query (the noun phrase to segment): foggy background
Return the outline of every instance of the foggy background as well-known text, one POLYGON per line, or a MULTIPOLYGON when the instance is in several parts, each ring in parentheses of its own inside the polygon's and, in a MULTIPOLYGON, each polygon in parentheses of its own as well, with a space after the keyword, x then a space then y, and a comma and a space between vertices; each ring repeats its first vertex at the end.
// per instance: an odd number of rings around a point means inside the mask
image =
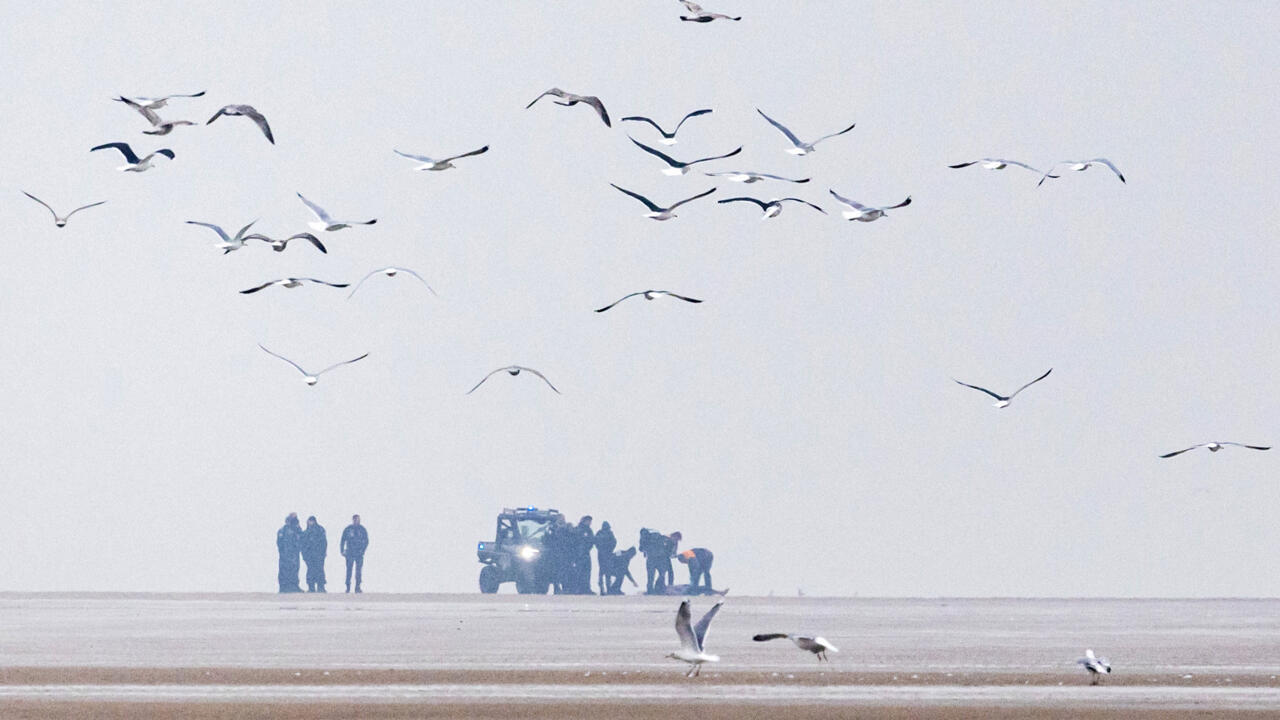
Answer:
POLYGON ((0 525, 1 590, 275 591, 275 533, 287 512, 317 516, 330 534, 329 589, 342 589, 338 537, 354 512, 369 528, 365 591, 476 591, 475 541, 491 538, 503 506, 536 505, 610 521, 625 549, 643 527, 684 533, 683 545, 715 551, 714 583, 736 594, 1246 596, 1280 593, 1277 455, 1238 449, 1159 460, 1156 455, 1208 440, 1278 444, 1277 351, 1277 30, 1273 4, 707 2, 706 9, 743 16, 742 22, 682 23, 676 0, 616 3, 6 3, 0 207, 7 229, 0 269, 0 454, 7 521, 0 525), (667 127, 703 106, 715 112, 689 121, 668 153, 684 161, 746 147, 740 156, 698 167, 814 178, 808 185, 731 183, 696 173, 670 179, 626 135, 656 146, 656 131, 620 117, 647 114, 667 127), (324 234, 327 257, 298 242, 279 255, 260 243, 223 257, 197 220, 280 235, 307 230, 298 190, 340 219, 377 217, 378 225, 324 234), (1098 167, 1037 186, 1032 173, 945 167, 991 155, 1045 167, 1058 160, 1110 157, 1129 183, 1098 167), (291 274, 349 283, 389 263, 417 269, 441 297, 407 277, 370 279, 355 297, 320 285, 241 296, 236 291, 291 274), (173 100, 160 116, 202 124, 152 139, 141 116, 110 97, 202 91, 205 98, 173 100), (111 140, 178 154, 144 174, 118 173, 119 153, 87 151, 111 140), (806 197, 833 213, 825 217, 793 203, 765 223, 751 206, 714 202, 733 195, 806 197), (550 86, 601 97, 615 122, 608 130, 586 106, 524 105, 550 86), (827 188, 874 206, 915 200, 874 224, 843 222, 827 188), (719 191, 658 224, 610 181, 666 204, 717 185, 719 191), (391 149, 443 157, 489 144, 491 151, 444 173, 417 173, 391 149), (325 375, 313 389, 257 342, 314 370, 368 351, 368 359, 325 375), (757 106, 807 140, 858 124, 797 159, 757 106), (704 304, 629 301, 599 316, 591 310, 647 287, 695 296, 704 304), (244 117, 202 123, 227 103, 252 104, 270 120, 275 147, 244 117), (1052 367, 1054 373, 1001 410, 951 377, 1007 393, 1052 367), (542 370, 563 395, 530 376, 498 376, 464 396, 485 373, 513 362, 542 370), (59 230, 21 188, 63 211, 102 199, 59 230))

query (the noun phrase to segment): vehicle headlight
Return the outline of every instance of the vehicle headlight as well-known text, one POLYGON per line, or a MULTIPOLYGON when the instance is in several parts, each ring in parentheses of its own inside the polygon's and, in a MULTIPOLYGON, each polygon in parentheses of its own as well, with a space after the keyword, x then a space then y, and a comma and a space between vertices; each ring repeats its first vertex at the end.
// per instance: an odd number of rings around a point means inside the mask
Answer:
POLYGON ((526 545, 520 548, 519 553, 520 558, 526 561, 530 561, 536 558, 540 554, 540 550, 535 547, 526 545))

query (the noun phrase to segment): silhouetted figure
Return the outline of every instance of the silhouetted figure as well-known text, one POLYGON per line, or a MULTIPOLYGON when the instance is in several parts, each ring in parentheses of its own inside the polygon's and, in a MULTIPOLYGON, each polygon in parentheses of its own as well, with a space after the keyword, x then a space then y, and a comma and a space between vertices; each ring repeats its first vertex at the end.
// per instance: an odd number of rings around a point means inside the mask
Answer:
POLYGON ((645 556, 646 564, 646 594, 664 594, 668 579, 664 568, 669 568, 670 563, 667 557, 667 539, 660 533, 642 527, 638 545, 639 551, 645 556))
POLYGON ((676 555, 678 550, 678 545, 682 538, 682 534, 678 531, 660 537, 663 549, 662 558, 662 571, 664 575, 664 580, 666 587, 675 584, 674 571, 671 561, 676 555))
POLYGON ((317 521, 314 515, 307 518, 307 525, 301 536, 301 553, 306 565, 306 580, 308 587, 308 592, 326 592, 325 586, 326 581, 324 565, 327 554, 327 538, 325 530, 317 521))
POLYGON ((677 557, 679 561, 687 565, 690 573, 690 587, 689 594, 708 593, 712 592, 712 584, 710 572, 714 557, 712 552, 704 548, 693 548, 679 553, 677 557), (700 583, 702 579, 706 581, 700 583))
POLYGON ((299 583, 300 557, 302 531, 296 513, 290 513, 286 518, 283 526, 277 533, 277 545, 279 556, 278 580, 280 593, 302 592, 299 583))
POLYGON ((597 563, 599 567, 598 576, 598 588, 601 595, 606 594, 608 585, 606 581, 606 566, 612 558, 617 544, 616 538, 613 533, 609 522, 605 521, 595 535, 594 542, 597 553, 597 563))
POLYGON ((601 567, 601 575, 607 589, 600 594, 619 595, 623 594, 621 587, 624 578, 630 580, 634 586, 638 587, 638 583, 634 580, 629 571, 629 564, 637 552, 637 548, 633 546, 624 551, 597 556, 601 567))
POLYGON ((572 530, 573 543, 572 548, 572 585, 574 594, 594 594, 590 587, 590 582, 592 571, 591 551, 594 546, 595 535, 591 527, 592 517, 588 515, 581 518, 579 523, 572 530))
POLYGON ((571 560, 571 542, 570 529, 562 517, 558 516, 547 528, 543 541, 543 552, 542 559, 554 593, 562 594, 571 592, 570 576, 571 560))
POLYGON ((351 592, 352 571, 354 566, 355 580, 355 593, 361 593, 363 557, 368 545, 368 534, 358 515, 353 515, 351 524, 345 528, 340 540, 340 553, 346 558, 346 592, 351 592))

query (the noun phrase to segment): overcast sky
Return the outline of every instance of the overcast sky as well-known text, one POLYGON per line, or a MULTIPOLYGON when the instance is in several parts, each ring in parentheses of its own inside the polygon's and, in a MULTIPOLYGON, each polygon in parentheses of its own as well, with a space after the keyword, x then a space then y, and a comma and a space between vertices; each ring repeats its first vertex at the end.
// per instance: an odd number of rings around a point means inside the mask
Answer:
POLYGON ((0 525, 4 590, 275 590, 275 533, 287 511, 317 515, 330 532, 330 588, 342 586, 337 537, 355 511, 368 525, 367 590, 475 592, 476 552, 502 506, 542 505, 611 522, 625 548, 643 527, 683 532, 686 545, 715 551, 714 583, 737 594, 1243 596, 1280 594, 1280 450, 1156 455, 1210 439, 1280 444, 1276 157, 1280 156, 1274 4, 707 2, 742 22, 681 23, 676 0, 615 3, 10 3, 0 37, 8 90, 0 96, 7 159, 0 171, 0 211, 7 227, 0 273, 0 456, 8 521, 0 525), (694 173, 673 179, 626 138, 656 143, 653 128, 617 118, 643 113, 667 125, 704 106, 715 112, 686 122, 671 153, 682 160, 746 148, 738 157, 705 165, 814 178, 808 185, 740 185, 694 173), (298 244, 277 255, 261 244, 224 256, 196 220, 281 234, 306 230, 299 190, 340 217, 377 217, 378 224, 324 235, 328 256, 298 244), (991 155, 1043 165, 1104 155, 1125 171, 1127 185, 1101 167, 1038 186, 1032 173, 945 167, 991 155), (241 296, 236 291, 291 274, 349 283, 388 263, 416 268, 441 296, 407 278, 372 278, 355 297, 320 285, 241 296), (152 139, 142 118, 110 97, 201 91, 206 97, 174 101, 161 115, 201 123, 152 139), (175 150, 177 158, 143 174, 117 173, 118 154, 87 150, 110 140, 175 150), (587 107, 523 106, 551 85, 602 98, 615 122, 608 130, 587 107), (767 222, 751 206, 713 201, 737 195, 798 195, 828 208, 827 218, 794 203, 767 222), (874 224, 843 222, 827 188, 873 205, 915 201, 874 224), (420 173, 391 151, 450 155, 488 144, 492 150, 445 173, 420 173), (660 224, 610 181, 664 203, 719 187, 660 224), (858 125, 797 159, 757 106, 807 139, 858 125), (243 117, 202 123, 227 103, 251 103, 271 121, 274 147, 243 117), (951 377, 1008 392, 1052 367, 1054 373, 1001 410, 951 377), (629 302, 601 315, 591 310, 644 288, 668 289, 706 302, 629 302), (310 387, 258 342, 313 369, 369 352, 310 387), (463 394, 491 369, 514 363, 540 368, 564 394, 528 377, 496 376, 470 396, 463 394), (63 210, 104 199, 60 229, 20 188, 63 210))

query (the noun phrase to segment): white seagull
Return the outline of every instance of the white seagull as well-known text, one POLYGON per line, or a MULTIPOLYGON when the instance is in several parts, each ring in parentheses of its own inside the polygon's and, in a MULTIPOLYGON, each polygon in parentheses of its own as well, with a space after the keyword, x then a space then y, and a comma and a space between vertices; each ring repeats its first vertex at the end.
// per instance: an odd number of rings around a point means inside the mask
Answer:
POLYGON ((1043 184, 1044 180, 1050 178, 1056 178, 1060 176, 1051 174, 1054 170, 1065 165, 1067 169, 1075 171, 1083 171, 1095 164, 1104 166, 1108 168, 1119 178, 1121 182, 1127 184, 1123 175, 1119 170, 1112 162, 1105 158, 1095 158, 1095 159, 1083 161, 1064 161, 1056 163, 1044 175, 1041 179, 1038 185, 1043 184))
POLYGON ((152 129, 143 131, 143 134, 162 136, 170 133, 176 126, 193 126, 197 123, 188 120, 168 121, 162 120, 154 110, 125 97, 121 96, 114 99, 124 103, 138 112, 152 125, 152 129))
POLYGON ((740 21, 742 17, 733 17, 719 13, 705 11, 701 6, 689 0, 679 0, 690 14, 690 16, 679 16, 682 21, 705 23, 718 19, 736 21, 740 21))
POLYGON ((495 374, 504 371, 513 377, 519 375, 521 371, 526 371, 540 378, 554 391, 559 395, 560 392, 543 374, 531 368, 515 365, 505 367, 493 370, 465 394, 470 394, 480 387, 490 377, 495 374))
POLYGON ((683 123, 693 117, 711 113, 713 109, 700 109, 691 112, 684 116, 670 133, 665 131, 657 122, 650 118, 643 116, 630 116, 621 118, 621 121, 632 121, 645 122, 651 125, 658 130, 662 137, 660 142, 665 145, 673 145, 677 143, 675 137, 683 123))
POLYGON ((950 165, 947 166, 952 169, 959 169, 971 166, 971 165, 980 164, 982 168, 989 170, 1001 170, 1011 166, 1020 167, 1040 175, 1044 172, 1025 163, 1014 160, 991 158, 983 158, 983 159, 950 165))
POLYGON ((842 211, 842 216, 847 220, 865 222, 871 222, 885 216, 887 210, 908 206, 912 201, 910 196, 900 203, 894 205, 881 207, 868 207, 838 194, 833 189, 829 189, 829 193, 841 203, 853 209, 842 211))
POLYGON ((796 183, 806 183, 810 181, 810 178, 797 179, 792 179, 770 174, 750 171, 720 171, 722 172, 704 173, 705 175, 715 177, 723 177, 732 182, 741 182, 747 184, 758 182, 768 179, 796 183))
POLYGON ((348 287, 349 283, 334 283, 307 277, 300 278, 290 277, 271 281, 255 287, 239 291, 242 294, 251 294, 272 286, 277 286, 288 289, 298 287, 307 282, 338 288, 348 287))
POLYGON ((175 154, 171 149, 163 148, 155 151, 141 158, 137 156, 129 145, 123 142, 112 142, 93 147, 91 151, 113 148, 118 150, 129 164, 116 168, 123 172, 143 172, 153 167, 152 162, 156 155, 162 155, 170 159, 175 159, 175 154))
POLYGON ((706 662, 718 662, 720 658, 715 655, 707 654, 704 649, 705 639, 709 625, 723 604, 723 601, 715 604, 698 622, 695 626, 691 626, 690 600, 684 600, 678 609, 675 622, 675 628, 681 642, 681 649, 665 657, 680 660, 692 665, 685 677, 694 677, 700 674, 701 665, 706 662))
POLYGON ((1092 649, 1086 649, 1084 658, 1081 658, 1075 661, 1091 674, 1092 678, 1091 684, 1097 685, 1101 679, 1101 675, 1111 673, 1111 666, 1109 662, 1106 658, 1100 658, 1096 657, 1092 649))
POLYGON ((173 94, 161 97, 133 97, 128 99, 150 110, 157 110, 166 106, 169 99, 176 98, 193 98, 205 95, 205 90, 194 94, 173 94))
POLYGON ((1221 441, 1216 441, 1197 444, 1187 448, 1158 456, 1161 458, 1168 458, 1176 456, 1189 451, 1203 447, 1213 452, 1217 452, 1225 448, 1223 446, 1234 446, 1263 451, 1269 450, 1271 446, 1256 446, 1233 442, 1221 441))
POLYGON ((206 126, 222 116, 242 116, 247 117, 254 121, 271 144, 274 144, 274 139, 266 118, 252 106, 237 104, 225 106, 217 111, 206 123, 206 126))
POLYGON ((702 158, 688 162, 681 162, 676 160, 656 149, 645 145, 629 137, 632 142, 645 151, 663 160, 669 166, 661 171, 664 175, 677 176, 687 174, 695 164, 735 156, 743 150, 741 146, 733 151, 722 155, 702 158))
POLYGON ((984 388, 975 385, 971 385, 952 378, 954 382, 966 387, 980 391, 989 395, 998 401, 993 405, 997 408, 1003 408, 1008 406, 1013 398, 1022 391, 1045 378, 1052 372, 1051 368, 1039 377, 1027 383, 1008 396, 1003 396, 984 388))
POLYGON ((657 295, 664 295, 691 303, 700 303, 704 301, 681 295, 665 290, 645 290, 631 293, 604 307, 594 310, 598 313, 604 312, 612 308, 627 299, 638 296, 642 296, 647 300, 654 300, 657 295))
POLYGON ((434 295, 438 295, 430 285, 416 272, 411 269, 391 266, 385 268, 372 271, 362 278, 355 286, 347 298, 350 299, 365 281, 376 274, 382 274, 389 278, 393 278, 399 273, 403 272, 416 278, 434 295))
POLYGON ((680 201, 664 208, 658 206, 644 196, 611 183, 612 187, 640 201, 652 211, 645 216, 658 221, 664 221, 676 217, 674 209, 684 204, 711 194, 717 190, 713 187, 707 191, 680 201))
POLYGON ((783 201, 791 201, 798 202, 808 206, 822 213, 827 214, 821 207, 796 197, 775 198, 768 201, 764 201, 749 197, 734 197, 718 200, 719 204, 735 202, 750 202, 760 207, 763 211, 762 220, 775 217, 781 213, 783 201))
POLYGON ((24 191, 20 191, 25 195, 46 208, 53 216, 56 227, 60 228, 66 225, 70 217, 81 210, 97 206, 105 203, 107 201, 101 201, 82 206, 75 209, 63 216, 59 216, 53 208, 43 201, 31 194, 24 191))
POLYGON ((313 374, 309 373, 293 361, 283 356, 273 352, 259 344, 260 349, 267 353, 284 361, 291 365, 303 374, 305 383, 309 386, 313 386, 317 383, 319 376, 331 370, 344 365, 354 363, 367 357, 369 352, 355 358, 337 363, 326 368, 317 373, 313 374))
POLYGON ((260 233, 255 233, 244 237, 244 241, 251 240, 260 240, 265 242, 270 245, 275 252, 283 252, 290 241, 298 239, 305 240, 314 246, 323 254, 327 254, 327 249, 316 236, 310 233, 303 232, 294 234, 286 238, 276 239, 260 233))
POLYGON ((450 162, 460 158, 484 154, 490 147, 486 145, 480 149, 457 155, 441 159, 434 159, 426 156, 416 155, 405 153, 397 149, 393 149, 395 153, 401 156, 421 162, 423 164, 413 169, 420 171, 441 171, 456 167, 450 162))
POLYGON ((236 233, 234 237, 228 235, 220 226, 210 223, 195 221, 185 221, 186 223, 201 226, 211 229, 217 233, 221 240, 215 247, 223 250, 224 255, 233 251, 238 250, 244 247, 246 240, 251 239, 244 234, 258 221, 255 220, 243 227, 236 233))
POLYGON ((827 652, 840 652, 837 648, 825 639, 819 636, 810 636, 794 635, 783 633, 766 633, 753 635, 753 641, 762 642, 777 639, 789 639, 800 649, 814 654, 820 661, 829 660, 826 655, 827 652))
POLYGON ((553 87, 540 95, 527 105, 527 110, 543 97, 550 95, 560 98, 555 104, 569 107, 580 103, 584 103, 594 108, 606 126, 611 128, 611 123, 605 107, 597 96, 578 95, 561 90, 557 87, 553 87))
POLYGON ((308 223, 309 227, 318 232, 325 231, 335 231, 357 225, 371 225, 377 223, 376 219, 364 221, 336 221, 322 208, 304 197, 300 193, 296 193, 301 200, 315 216, 316 220, 308 223))
POLYGON ((782 132, 792 143, 794 147, 784 150, 790 154, 802 156, 815 151, 815 145, 823 140, 838 136, 848 132, 854 128, 856 124, 852 124, 843 130, 832 134, 823 136, 810 143, 806 143, 801 141, 787 128, 778 122, 774 120, 757 108, 757 112, 776 128, 782 132))

